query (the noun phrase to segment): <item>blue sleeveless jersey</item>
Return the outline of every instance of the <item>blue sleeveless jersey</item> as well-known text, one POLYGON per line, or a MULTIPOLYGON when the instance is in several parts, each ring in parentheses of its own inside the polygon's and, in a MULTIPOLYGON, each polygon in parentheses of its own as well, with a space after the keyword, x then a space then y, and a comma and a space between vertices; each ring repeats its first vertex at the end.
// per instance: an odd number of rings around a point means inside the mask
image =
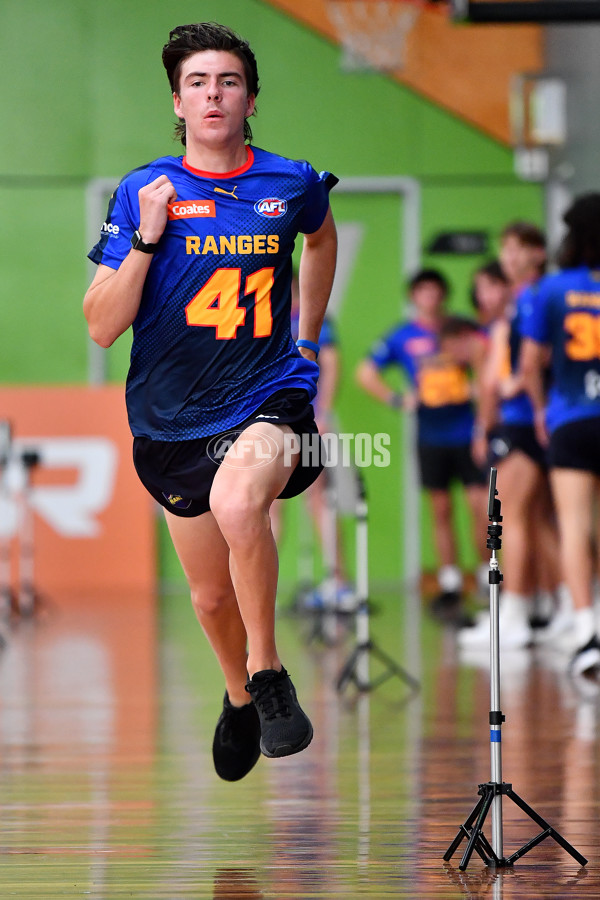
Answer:
POLYGON ((474 417, 471 401, 471 389, 467 371, 440 352, 438 333, 415 321, 402 324, 391 332, 373 348, 370 359, 381 369, 393 364, 402 368, 418 395, 417 417, 419 443, 429 446, 458 446, 470 443, 472 436, 474 417))
POLYGON ((250 146, 246 164, 234 172, 215 174, 192 169, 183 157, 163 157, 125 176, 112 197, 100 239, 88 256, 93 261, 117 269, 130 251, 130 237, 139 225, 139 189, 164 174, 172 181, 178 199, 170 205, 168 222, 146 277, 140 308, 133 325, 133 341, 126 393, 129 424, 134 435, 170 441, 205 437, 234 427, 248 417, 270 395, 282 388, 304 388, 314 398, 319 366, 301 356, 290 335, 291 256, 298 233, 313 233, 322 225, 327 211, 329 190, 338 180, 326 172, 319 174, 306 162, 290 160, 250 146))
POLYGON ((546 418, 548 428, 551 432, 570 422, 588 418, 600 417, 600 272, 581 267, 546 277, 539 285, 537 298, 527 311, 522 324, 522 334, 540 343, 550 345, 552 354, 551 367, 551 386, 549 392, 546 418))

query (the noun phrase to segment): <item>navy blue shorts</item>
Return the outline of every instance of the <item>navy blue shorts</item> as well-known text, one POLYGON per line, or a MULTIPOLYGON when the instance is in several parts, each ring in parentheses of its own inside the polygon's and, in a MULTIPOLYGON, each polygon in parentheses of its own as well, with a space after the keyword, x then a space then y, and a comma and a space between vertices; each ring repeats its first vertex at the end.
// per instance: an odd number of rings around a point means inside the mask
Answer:
POLYGON ((600 418, 596 417, 570 422, 556 429, 551 435, 548 453, 549 464, 551 468, 563 468, 580 470, 591 473, 600 478, 600 418))
POLYGON ((489 464, 494 467, 513 452, 520 451, 542 469, 546 469, 548 464, 546 451, 538 442, 533 425, 516 425, 502 424, 494 429, 489 439, 489 464))
POLYGON ((453 481, 458 481, 467 486, 485 484, 486 475, 473 461, 469 444, 454 446, 432 446, 419 443, 417 448, 421 482, 424 488, 430 490, 448 490, 453 481))
MULTIPOLYGON (((164 508, 181 517, 196 517, 210 510, 209 498, 214 478, 226 452, 249 425, 277 419, 277 425, 288 425, 297 436, 319 435, 308 393, 302 389, 283 389, 273 394, 250 416, 235 428, 213 436, 181 441, 160 441, 135 436, 133 446, 133 459, 138 476, 147 490, 164 508)), ((289 498, 304 492, 316 479, 324 467, 324 452, 302 454, 279 498, 289 498)))

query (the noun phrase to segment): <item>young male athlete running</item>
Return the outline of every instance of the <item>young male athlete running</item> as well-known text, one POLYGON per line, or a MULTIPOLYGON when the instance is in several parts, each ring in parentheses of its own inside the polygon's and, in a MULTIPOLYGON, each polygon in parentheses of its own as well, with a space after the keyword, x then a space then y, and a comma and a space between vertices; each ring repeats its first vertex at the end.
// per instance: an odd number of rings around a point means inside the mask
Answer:
POLYGON ((299 752, 309 744, 313 731, 276 649, 274 617, 278 557, 270 526, 269 507, 278 496, 291 497, 305 489, 318 475, 321 465, 311 455, 300 461, 297 436, 316 432, 311 402, 316 393, 318 338, 334 275, 337 240, 327 194, 337 179, 327 173, 318 174, 307 162, 290 160, 251 146, 250 122, 259 88, 256 60, 248 43, 222 24, 202 23, 175 27, 161 53, 171 88, 185 157, 162 157, 125 176, 111 199, 101 238, 89 255, 99 268, 83 302, 91 338, 106 348, 133 324, 133 341, 126 393, 129 420, 134 439, 134 460, 141 482, 163 507, 173 542, 190 586, 193 607, 223 670, 226 692, 212 747, 215 767, 221 778, 233 781, 247 775, 261 753, 272 758, 299 752), (298 232, 305 235, 300 266, 300 338, 295 345, 290 334, 291 255, 298 232))

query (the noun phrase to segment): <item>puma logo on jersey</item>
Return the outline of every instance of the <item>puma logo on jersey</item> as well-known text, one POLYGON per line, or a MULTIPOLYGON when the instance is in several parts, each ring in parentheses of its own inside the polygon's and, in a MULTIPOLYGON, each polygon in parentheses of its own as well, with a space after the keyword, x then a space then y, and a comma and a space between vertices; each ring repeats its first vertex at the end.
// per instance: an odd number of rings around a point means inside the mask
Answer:
POLYGON ((280 417, 276 415, 271 415, 259 414, 254 418, 274 419, 278 419, 280 417))
POLYGON ((237 184, 233 189, 232 191, 229 191, 222 188, 216 187, 214 187, 214 192, 216 192, 231 196, 235 199, 239 199, 235 193, 237 189, 237 184))

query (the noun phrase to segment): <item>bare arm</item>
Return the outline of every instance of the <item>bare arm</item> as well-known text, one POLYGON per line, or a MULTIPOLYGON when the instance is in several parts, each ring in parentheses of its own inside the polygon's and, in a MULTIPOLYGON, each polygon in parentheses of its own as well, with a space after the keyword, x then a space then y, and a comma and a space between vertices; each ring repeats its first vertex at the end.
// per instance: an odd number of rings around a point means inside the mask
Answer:
POLYGON ((482 363, 478 380, 478 399, 477 422, 478 427, 485 433, 491 429, 497 421, 498 412, 499 389, 506 350, 510 325, 506 320, 499 320, 493 327, 491 334, 488 354, 486 360, 482 363))
POLYGON ((337 348, 333 345, 329 345, 322 348, 319 355, 318 405, 319 417, 327 423, 332 410, 337 388, 339 377, 339 354, 337 348))
POLYGON ((476 387, 476 417, 471 450, 473 458, 478 465, 484 466, 487 460, 488 453, 487 434, 496 423, 498 416, 499 384, 506 350, 509 328, 509 323, 505 320, 499 320, 493 327, 484 357, 479 359, 478 366, 475 371, 476 387))
POLYGON ((144 283, 152 256, 131 250, 120 268, 116 270, 101 264, 84 298, 83 308, 91 338, 102 347, 107 348, 123 333, 130 327, 138 311, 144 283))
POLYGON ((534 410, 534 421, 536 436, 543 447, 548 445, 548 435, 545 424, 545 394, 543 384, 543 370, 549 353, 545 346, 529 338, 523 338, 521 345, 519 368, 524 387, 531 400, 534 410))
MULTIPOLYGON (((83 307, 90 335, 94 341, 104 348, 108 347, 130 327, 138 312, 145 280, 152 260, 152 255, 132 249, 117 270, 104 265, 100 266, 84 298, 83 307)), ((164 175, 139 190, 140 212, 139 230, 146 243, 156 243, 161 237, 167 222, 167 205, 176 198, 176 193, 169 179, 164 175)))
POLYGON ((367 359, 359 363, 356 372, 356 380, 359 386, 368 394, 383 403, 389 406, 394 406, 398 394, 386 382, 382 376, 379 369, 372 360, 367 359))
POLYGON ((483 381, 485 375, 490 348, 490 342, 486 335, 477 334, 472 338, 473 348, 471 366, 473 381, 473 391, 475 400, 477 400, 480 394, 483 381))
MULTIPOLYGON (((305 235, 299 269, 300 314, 299 319, 299 337, 317 343, 334 279, 337 251, 337 234, 330 207, 323 222, 316 232, 305 235)), ((300 353, 310 359, 315 359, 315 354, 310 350, 300 347, 300 353)))

